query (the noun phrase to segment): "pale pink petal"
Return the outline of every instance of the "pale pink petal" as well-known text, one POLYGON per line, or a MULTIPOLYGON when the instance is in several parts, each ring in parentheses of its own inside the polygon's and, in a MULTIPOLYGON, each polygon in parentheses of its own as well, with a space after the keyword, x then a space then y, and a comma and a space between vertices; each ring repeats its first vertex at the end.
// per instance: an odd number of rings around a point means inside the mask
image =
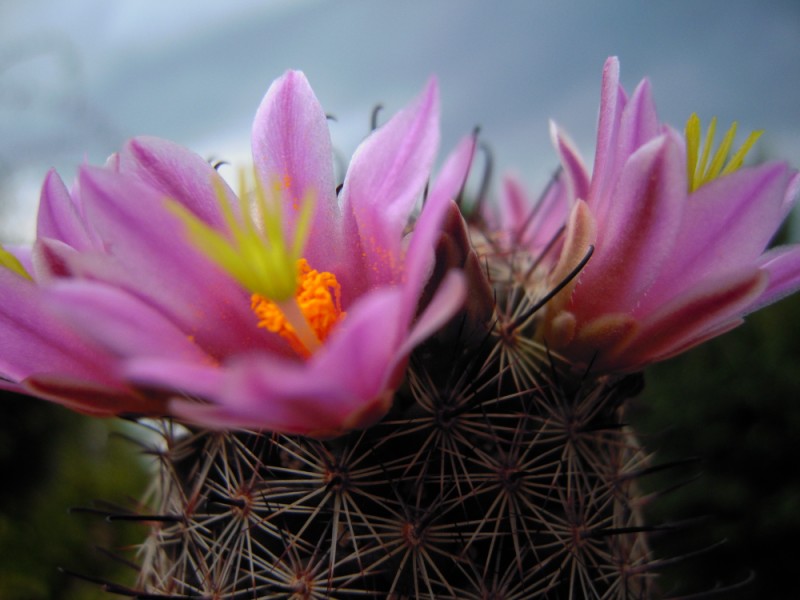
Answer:
POLYGON ((550 245, 562 231, 566 224, 573 198, 568 190, 569 186, 565 182, 566 174, 562 171, 555 175, 540 198, 534 202, 527 197, 520 182, 513 176, 508 175, 504 176, 500 199, 500 210, 503 224, 499 230, 506 236, 500 242, 505 244, 504 249, 511 251, 525 248, 534 256, 550 245))
POLYGON ((447 157, 431 188, 429 196, 442 195, 452 200, 456 199, 463 189, 469 175, 477 145, 477 139, 475 135, 469 135, 463 137, 447 157))
POLYGON ((340 327, 331 334, 326 343, 309 361, 310 373, 326 373, 327 377, 340 379, 339 386, 349 391, 353 398, 370 398, 385 386, 397 361, 396 356, 408 333, 408 323, 402 321, 406 306, 406 299, 403 288, 383 287, 359 298, 356 303, 349 308, 347 317, 340 327))

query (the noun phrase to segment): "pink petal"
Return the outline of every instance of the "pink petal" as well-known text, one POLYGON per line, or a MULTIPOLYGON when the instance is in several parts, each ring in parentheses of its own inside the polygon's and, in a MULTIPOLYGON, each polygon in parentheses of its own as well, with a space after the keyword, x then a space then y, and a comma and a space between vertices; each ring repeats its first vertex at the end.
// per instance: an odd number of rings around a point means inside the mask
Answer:
POLYGON ((661 133, 661 126, 656 111, 649 82, 645 79, 641 81, 624 107, 620 122, 617 143, 619 156, 624 157, 630 155, 646 143, 661 133))
POLYGON ((648 364, 657 362, 671 358, 689 350, 705 342, 722 335, 734 329, 744 323, 744 318, 733 318, 716 326, 698 333, 694 336, 686 339, 680 344, 671 346, 667 353, 658 355, 651 356, 648 360, 648 364))
POLYGON ((785 219, 800 198, 800 172, 793 172, 786 190, 783 205, 783 216, 781 220, 785 219))
POLYGON ((28 392, 25 389, 21 384, 6 380, 0 377, 0 390, 11 392, 16 394, 27 395, 28 392))
POLYGON ((743 169, 706 184, 686 199, 682 225, 674 241, 675 251, 666 264, 659 283, 652 291, 652 299, 678 294, 695 286, 707 278, 755 262, 778 229, 784 212, 782 207, 788 175, 786 165, 773 163, 750 169, 743 169))
POLYGON ((134 179, 103 170, 84 167, 79 175, 86 211, 111 256, 83 255, 74 258, 73 268, 126 290, 157 309, 189 335, 194 335, 198 344, 211 354, 218 357, 271 344, 272 336, 257 328, 250 306, 249 294, 184 238, 182 223, 165 209, 162 193, 134 179))
POLYGON ((422 95, 410 106, 400 112, 366 139, 354 153, 342 191, 343 211, 346 221, 345 237, 359 240, 364 259, 362 268, 363 288, 397 281, 402 253, 402 234, 411 212, 421 193, 428 178, 439 141, 438 89, 435 80, 431 80, 422 95))
POLYGON ((400 357, 406 356, 417 346, 446 324, 463 305, 467 294, 466 280, 461 272, 451 271, 445 277, 428 306, 414 324, 407 338, 398 353, 400 357))
MULTIPOLYGON (((566 282, 567 278, 576 268, 587 255, 591 246, 596 243, 597 231, 597 225, 585 201, 577 200, 571 212, 567 224, 564 243, 559 259, 549 276, 548 282, 551 287, 556 287, 566 282)), ((569 303, 574 289, 582 283, 583 273, 589 267, 585 267, 582 273, 568 283, 550 303, 551 307, 549 310, 555 314, 563 306, 569 303)), ((590 266, 595 256, 588 261, 590 266)))
POLYGON ((3 244, 4 249, 14 256, 19 261, 22 266, 30 275, 36 279, 36 268, 34 264, 33 249, 31 246, 27 245, 3 244))
POLYGON ((311 233, 304 255, 315 268, 328 269, 337 262, 334 258, 340 254, 342 241, 338 224, 340 219, 333 172, 333 155, 326 116, 303 73, 298 71, 289 71, 271 85, 256 114, 252 134, 253 157, 259 174, 265 184, 281 189, 288 209, 285 216, 292 232, 296 216, 305 194, 313 193, 315 204, 311 233))
POLYGON ((55 171, 51 170, 47 173, 42 188, 37 220, 37 238, 47 238, 60 241, 76 249, 81 250, 93 247, 93 238, 87 230, 79 210, 69 192, 61 179, 55 171))
POLYGON ((186 362, 169 357, 133 356, 121 362, 120 370, 128 380, 141 387, 155 389, 162 388, 166 390, 170 390, 173 395, 181 395, 186 397, 213 398, 222 396, 225 389, 225 380, 227 369, 218 365, 204 364, 196 361, 186 362))
POLYGON ((187 335, 152 307, 126 292, 97 282, 79 281, 72 280, 61 282, 48 289, 47 300, 53 311, 64 316, 66 321, 115 355, 122 356, 148 356, 206 363, 214 362, 187 335))
POLYGON ((390 405, 390 393, 385 393, 376 398, 363 402, 355 412, 344 412, 341 407, 349 404, 349 398, 329 385, 334 382, 322 380, 312 381, 300 369, 283 369, 280 365, 252 359, 233 372, 229 380, 231 390, 237 397, 250 400, 252 404, 205 404, 177 398, 170 403, 170 412, 185 420, 210 429, 245 429, 265 430, 323 438, 334 437, 356 427, 368 425, 363 416, 369 414, 372 423, 385 413, 390 405))
MULTIPOLYGON (((222 395, 213 399, 222 409, 208 409, 184 402, 173 402, 173 409, 182 416, 213 427, 218 425, 205 419, 216 418, 227 426, 254 427, 289 433, 329 435, 362 420, 365 414, 372 414, 376 418, 388 408, 389 387, 404 335, 399 320, 402 304, 402 295, 399 289, 381 289, 359 299, 349 311, 345 320, 322 348, 306 363, 283 360, 273 356, 253 355, 242 357, 227 367, 222 395)), ((193 392, 191 380, 186 382, 189 393, 193 392)))
POLYGON ((0 347, 13 350, 0 354, 0 375, 17 382, 35 374, 51 373, 71 376, 91 382, 111 384, 115 381, 109 376, 110 366, 109 358, 58 320, 55 316, 46 311, 42 303, 42 291, 35 284, 5 269, 0 269, 0 292, 4 301, 0 304, 0 347))
POLYGON ((173 142, 153 137, 138 137, 130 141, 119 154, 117 158, 117 170, 122 174, 135 176, 151 188, 158 191, 163 196, 179 202, 208 224, 218 226, 223 222, 214 182, 222 185, 222 189, 226 190, 232 208, 238 213, 238 206, 234 194, 213 167, 198 155, 173 142))
POLYGON ((528 196, 519 179, 507 173, 503 178, 498 207, 499 217, 499 224, 497 229, 510 235, 509 244, 515 243, 521 235, 520 226, 528 221, 531 211, 535 210, 533 201, 528 196))
MULTIPOLYGON (((580 317, 608 312, 629 313, 642 304, 644 294, 658 276, 663 263, 670 258, 680 223, 686 192, 685 168, 680 144, 672 136, 662 136, 650 142, 635 152, 625 165, 614 193, 614 201, 610 206, 604 223, 599 221, 596 251, 581 277, 582 294, 580 303, 576 308, 580 317)), ((659 300, 649 295, 649 301, 659 300)))
POLYGON ((125 373, 140 385, 166 388, 177 392, 170 403, 170 412, 189 421, 212 429, 235 428, 264 429, 302 434, 305 426, 313 426, 318 422, 321 407, 310 407, 304 397, 316 398, 317 403, 338 395, 338 388, 329 381, 309 377, 305 364, 263 354, 240 355, 226 366, 214 367, 171 360, 135 359, 125 362, 125 373))
POLYGON ((403 321, 407 299, 402 288, 383 287, 359 298, 349 309, 344 322, 328 339, 324 347, 313 356, 309 362, 311 373, 325 373, 329 379, 340 379, 339 388, 348 390, 354 398, 370 398, 376 395, 385 387, 397 361, 396 356, 408 333, 408 323, 403 321))
POLYGON ((768 285, 762 294, 753 305, 747 309, 747 314, 781 299, 800 290, 800 244, 793 245, 776 248, 765 253, 759 260, 760 268, 769 274, 768 285))
POLYGON ((593 212, 600 222, 603 222, 611 200, 611 189, 617 178, 619 169, 626 156, 618 157, 617 140, 623 110, 626 103, 626 97, 623 89, 619 84, 619 60, 615 57, 611 57, 606 60, 603 70, 597 140, 591 186, 588 199, 593 212))
POLYGON ((75 274, 70 259, 74 259, 79 255, 77 250, 63 242, 54 239, 40 238, 35 243, 30 257, 38 284, 48 283, 57 277, 67 277, 75 274))
POLYGON ((454 201, 463 189, 469 175, 477 144, 477 139, 475 135, 469 135, 462 138, 448 156, 431 189, 429 196, 444 196, 454 201))
POLYGON ((550 134, 552 142, 560 159, 564 171, 563 181, 567 188, 567 193, 570 200, 579 199, 588 200, 590 185, 590 178, 578 151, 567 137, 557 126, 554 121, 550 121, 550 134))
POLYGON ((37 374, 26 379, 23 383, 24 391, 37 397, 44 398, 76 411, 92 416, 106 417, 124 415, 133 415, 162 416, 166 414, 165 399, 161 396, 143 394, 121 385, 115 387, 102 385, 80 377, 76 378, 61 375, 37 374))
POLYGON ((708 339, 707 332, 724 329, 728 322, 739 320, 742 314, 763 292, 767 284, 767 274, 750 267, 746 267, 734 273, 727 274, 697 286, 687 293, 667 304, 641 321, 641 330, 635 341, 617 355, 608 357, 608 363, 632 366, 650 364, 661 357, 670 356, 679 350, 688 348, 691 341, 708 339))
POLYGON ((435 248, 445 216, 451 204, 465 184, 474 154, 476 140, 472 135, 462 139, 446 161, 429 194, 420 216, 415 226, 404 261, 405 274, 403 323, 407 326, 414 314, 425 284, 432 273, 435 254, 435 248))
POLYGON ((527 227, 523 233, 521 241, 536 257, 547 248, 555 255, 558 249, 558 245, 552 246, 553 242, 562 235, 571 209, 575 202, 576 196, 572 196, 565 182, 567 175, 562 171, 546 190, 543 197, 539 199, 533 209, 533 214, 528 217, 527 227))

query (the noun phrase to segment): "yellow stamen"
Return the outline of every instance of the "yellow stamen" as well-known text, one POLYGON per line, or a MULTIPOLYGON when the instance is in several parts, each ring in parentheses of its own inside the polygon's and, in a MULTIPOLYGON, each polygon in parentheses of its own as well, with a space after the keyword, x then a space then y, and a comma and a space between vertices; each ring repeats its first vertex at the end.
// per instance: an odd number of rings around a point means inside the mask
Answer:
POLYGON ((21 263, 15 256, 0 245, 0 266, 12 271, 26 279, 31 280, 33 279, 21 263))
POLYGON ((762 134, 763 130, 753 131, 748 137, 740 148, 732 157, 728 158, 733 144, 737 128, 737 121, 732 124, 713 156, 709 166, 709 159, 716 129, 716 118, 712 118, 707 132, 701 157, 700 154, 701 123, 698 116, 693 113, 687 121, 685 132, 687 151, 687 172, 690 192, 715 179, 733 172, 741 167, 747 154, 762 134))
POLYGON ((301 355, 307 358, 325 340, 332 329, 346 314, 341 310, 341 287, 333 273, 317 271, 311 268, 305 259, 299 259, 297 263, 298 285, 295 296, 287 301, 276 302, 254 293, 251 298, 251 308, 259 319, 258 326, 278 334, 289 342, 290 346, 301 355), (291 318, 296 310, 302 318, 291 318))
POLYGON ((340 285, 332 273, 314 271, 301 256, 309 233, 313 204, 312 195, 306 194, 298 210, 293 238, 290 242, 285 235, 280 194, 292 184, 288 176, 276 181, 268 190, 256 176, 252 194, 248 193, 243 171, 240 175, 240 218, 236 217, 230 208, 225 186, 219 178, 213 181, 225 223, 225 232, 214 229, 177 202, 169 201, 168 208, 184 222, 192 243, 251 293, 251 308, 259 319, 258 326, 283 336, 297 353, 307 358, 320 346, 333 326, 344 316, 340 304, 340 285), (247 200, 252 197, 252 209, 247 200))

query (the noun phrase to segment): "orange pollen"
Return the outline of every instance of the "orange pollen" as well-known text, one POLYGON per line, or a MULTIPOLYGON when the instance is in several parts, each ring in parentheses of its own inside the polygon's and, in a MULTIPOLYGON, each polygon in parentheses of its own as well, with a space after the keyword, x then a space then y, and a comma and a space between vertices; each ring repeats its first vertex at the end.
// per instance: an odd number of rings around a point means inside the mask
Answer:
MULTIPOLYGON (((334 274, 327 272, 320 272, 311 268, 306 260, 301 258, 297 261, 298 275, 298 286, 294 299, 308 325, 320 342, 324 342, 332 329, 346 314, 341 309, 341 288, 334 274)), ((251 308, 258 318, 258 327, 264 328, 283 337, 297 353, 306 358, 313 354, 300 339, 278 304, 258 294, 252 294, 251 299, 251 308)))

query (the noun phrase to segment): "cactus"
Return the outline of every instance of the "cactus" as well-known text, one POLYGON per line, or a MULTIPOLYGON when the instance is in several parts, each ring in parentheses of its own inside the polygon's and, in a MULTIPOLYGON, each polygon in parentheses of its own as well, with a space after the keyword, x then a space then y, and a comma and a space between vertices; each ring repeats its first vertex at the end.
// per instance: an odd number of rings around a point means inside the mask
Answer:
POLYGON ((781 163, 742 167, 757 131, 731 156, 735 123, 713 151, 714 122, 702 137, 699 117, 690 117, 683 135, 658 121, 647 80, 629 97, 619 83, 619 62, 611 57, 604 66, 595 165, 592 175, 559 127, 550 129, 562 166, 538 203, 528 203, 522 190, 507 179, 496 216, 483 206, 483 190, 470 211, 457 204, 474 155, 475 137, 462 139, 428 187, 438 136, 438 88, 432 78, 418 98, 362 142, 340 187, 333 180, 326 117, 302 72, 289 71, 271 85, 254 119, 254 182, 242 171, 238 199, 211 165, 173 143, 151 138, 134 138, 102 168, 85 167, 71 192, 53 171, 45 178, 36 245, 19 256, 0 247, 0 286, 4 293, 1 329, 8 343, 0 385, 98 416, 137 415, 158 437, 142 447, 155 461, 154 481, 140 510, 112 517, 151 524, 137 555, 138 580, 132 588, 106 584, 113 593, 149 599, 346 598, 652 598, 660 595, 654 574, 664 563, 651 557, 638 479, 654 470, 625 420, 626 401, 642 388, 641 368, 674 356, 739 325, 745 315, 800 289, 800 245, 767 248, 800 189, 800 174, 781 163), (412 227, 411 214, 424 188, 428 196, 412 227))
POLYGON ((648 598, 653 596, 651 564, 636 482, 648 459, 623 421, 624 401, 639 390, 639 376, 583 376, 527 335, 536 318, 537 300, 526 288, 526 261, 511 260, 485 246, 479 256, 469 245, 459 216, 451 212, 439 250, 439 262, 455 262, 472 275, 475 294, 462 315, 411 355, 406 385, 398 391, 392 412, 375 426, 327 441, 269 433, 205 431, 163 421, 155 423, 158 441, 149 448, 157 468, 148 498, 151 529, 139 552, 138 593, 147 598, 456 598, 464 599, 561 598, 648 598))

